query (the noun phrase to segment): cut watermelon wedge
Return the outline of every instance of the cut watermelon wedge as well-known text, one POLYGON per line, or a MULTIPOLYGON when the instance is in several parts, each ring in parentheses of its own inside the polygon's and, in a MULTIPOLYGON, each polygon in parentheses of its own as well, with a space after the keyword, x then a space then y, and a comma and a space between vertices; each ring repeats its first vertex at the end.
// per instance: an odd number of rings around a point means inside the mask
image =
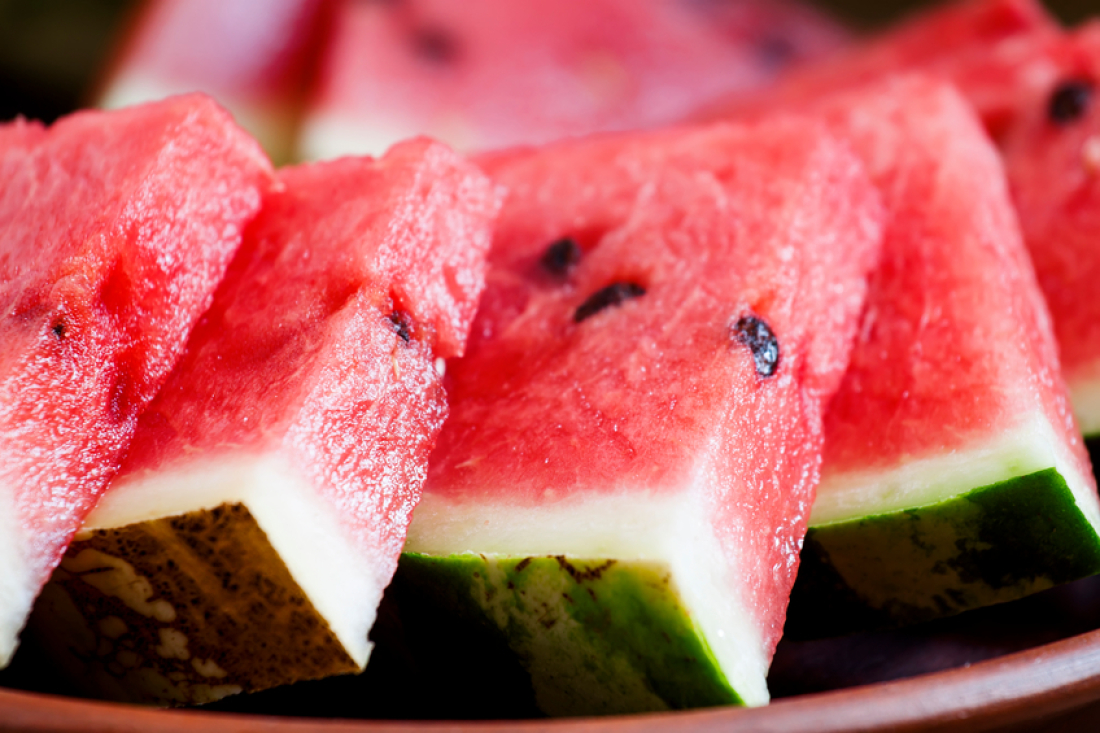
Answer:
POLYGON ((1100 571, 1100 504, 1061 376, 1049 317, 1025 252, 998 156, 963 99, 950 87, 913 79, 890 82, 877 91, 829 98, 817 106, 863 155, 890 211, 882 265, 874 279, 851 367, 826 416, 825 462, 788 621, 788 632, 804 636, 855 630, 870 625, 911 623, 1010 599, 1100 571))
POLYGON ((483 159, 491 176, 511 189, 494 242, 488 283, 466 358, 451 365, 452 412, 433 456, 423 502, 415 513, 401 569, 403 586, 419 590, 419 603, 490 624, 529 672, 537 703, 548 715, 614 713, 735 703, 760 704, 768 699, 764 676, 781 630, 819 460, 821 406, 839 382, 878 242, 880 212, 876 198, 849 151, 812 125, 791 121, 756 129, 724 126, 700 131, 591 139, 483 159))
POLYGON ((124 469, 68 550, 32 621, 74 681, 94 695, 157 704, 203 703, 233 693, 363 669, 371 647, 367 639, 383 589, 392 576, 426 469, 427 457, 447 409, 440 376, 443 358, 460 355, 480 290, 498 194, 485 176, 439 144, 416 140, 396 147, 380 160, 346 159, 323 165, 283 169, 215 299, 165 388, 143 416, 124 469))
POLYGON ((116 108, 186 92, 207 92, 224 104, 278 162, 289 160, 308 85, 327 35, 331 0, 156 0, 147 3, 136 19, 98 95, 101 107, 116 108))
POLYGON ((206 307, 271 179, 270 166, 259 147, 208 98, 193 96, 112 113, 84 112, 65 118, 49 129, 22 121, 0 126, 0 299, 4 303, 0 365, 0 590, 0 667, 7 664, 33 599, 59 561, 66 545, 111 479, 132 436, 138 415, 157 391, 180 353, 191 327, 206 307))
POLYGON ((762 87, 795 62, 819 57, 840 46, 847 36, 837 25, 811 9, 787 0, 735 0, 719 3, 672 0, 561 0, 549 5, 538 0, 406 0, 400 3, 348 2, 341 4, 302 142, 302 157, 316 159, 351 153, 375 153, 412 134, 428 134, 467 151, 554 140, 597 131, 648 127, 675 121, 693 109, 724 94, 762 87))

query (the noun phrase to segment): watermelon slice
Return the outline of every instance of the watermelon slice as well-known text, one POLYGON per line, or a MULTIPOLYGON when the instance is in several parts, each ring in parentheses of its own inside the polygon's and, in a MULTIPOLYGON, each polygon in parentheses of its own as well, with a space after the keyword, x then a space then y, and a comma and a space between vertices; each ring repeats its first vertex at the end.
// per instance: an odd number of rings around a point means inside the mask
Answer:
POLYGON ((33 599, 60 559, 66 545, 112 477, 133 434, 137 416, 157 391, 180 353, 192 325, 206 307, 271 179, 270 165, 258 147, 208 98, 191 96, 112 113, 82 112, 63 119, 49 129, 19 120, 0 126, 0 295, 4 306, 0 369, 0 530, 0 666, 7 664, 33 599))
POLYGON ((98 95, 100 106, 115 108, 197 90, 211 94, 230 109, 244 127, 254 134, 276 162, 289 160, 309 81, 327 34, 330 0, 151 0, 137 16, 98 95))
POLYGON ((351 153, 376 153, 410 134, 429 134, 462 149, 477 150, 540 142, 596 131, 652 126, 674 121, 699 105, 727 93, 761 87, 794 62, 819 57, 839 46, 847 35, 833 22, 793 1, 735 0, 719 3, 676 0, 561 0, 550 5, 534 0, 406 0, 400 3, 346 2, 340 7, 302 142, 302 157, 316 159, 351 153))
POLYGON ((483 282, 484 260, 498 203, 496 191, 483 174, 439 144, 416 140, 396 147, 380 160, 345 159, 328 164, 283 169, 215 299, 165 387, 144 415, 123 469, 68 550, 32 621, 74 681, 96 696, 159 704, 204 703, 230 694, 363 669, 371 647, 367 639, 381 595, 393 573, 426 470, 427 456, 447 410, 441 382, 442 358, 460 355, 483 282))
POLYGON ((1010 599, 1100 571, 1100 508, 1086 453, 1070 409, 1047 312, 1024 248, 997 154, 963 99, 952 88, 921 80, 897 80, 879 90, 827 99, 818 108, 862 153, 890 211, 882 265, 875 276, 850 369, 826 416, 825 462, 788 621, 788 632, 804 636, 853 630, 872 625, 911 623, 1010 599))
POLYGON ((490 625, 528 670, 537 703, 548 715, 608 713, 767 701, 765 672, 778 639, 819 464, 821 406, 839 382, 879 239, 879 204, 853 155, 813 125, 790 121, 759 129, 732 127, 592 139, 485 158, 490 175, 510 189, 492 249, 489 280, 465 359, 449 366, 453 409, 435 452, 399 572, 422 604, 490 625))
POLYGON ((783 76, 779 83, 758 94, 733 96, 714 103, 695 115, 698 121, 720 120, 789 107, 826 94, 856 89, 892 73, 916 71, 957 84, 978 111, 990 132, 997 136, 1026 100, 1025 90, 1044 87, 1052 71, 1046 60, 1047 49, 1061 38, 1060 28, 1037 0, 972 0, 944 4, 916 15, 820 63, 795 69, 783 76))
POLYGON ((1037 275, 1050 307, 1064 371, 1080 426, 1087 436, 1100 436, 1100 308, 1092 289, 1100 276, 1100 255, 1095 246, 1100 233, 1100 116, 1096 96, 1100 82, 1100 22, 1093 22, 1048 48, 1044 59, 1049 71, 1037 93, 1016 89, 1023 99, 1022 110, 1005 133, 1002 148, 1011 188, 1037 275))

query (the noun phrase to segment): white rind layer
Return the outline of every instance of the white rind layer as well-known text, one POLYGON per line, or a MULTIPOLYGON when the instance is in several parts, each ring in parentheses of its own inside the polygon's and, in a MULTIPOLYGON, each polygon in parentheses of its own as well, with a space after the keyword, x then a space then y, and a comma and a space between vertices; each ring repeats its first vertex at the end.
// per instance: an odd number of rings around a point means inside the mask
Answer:
POLYGON ((233 502, 245 505, 292 576, 355 663, 364 667, 372 646, 367 639, 386 583, 360 547, 352 545, 332 508, 290 464, 279 455, 260 455, 252 457, 212 457, 170 470, 127 477, 110 489, 84 524, 82 532, 121 527, 143 521, 181 515, 233 502))
POLYGON ((1070 393, 1072 406, 1081 431, 1086 436, 1093 436, 1100 435, 1100 365, 1096 365, 1087 378, 1070 379, 1068 385, 1070 393))
POLYGON ((20 540, 25 536, 18 520, 16 503, 10 487, 0 488, 0 668, 7 667, 18 645, 18 639, 34 601, 37 591, 34 575, 20 540))
POLYGON ((826 468, 810 518, 810 527, 819 526, 897 511, 933 505, 982 487, 1052 468, 1057 469, 1066 482, 1083 514, 1100 536, 1100 504, 1087 478, 1081 475, 1063 442, 1046 417, 1040 413, 1033 415, 1016 428, 999 434, 993 441, 949 454, 916 460, 895 468, 875 471, 830 473, 826 468))
MULTIPOLYGON (((217 95, 217 101, 228 109, 239 125, 253 135, 264 150, 277 161, 289 159, 293 124, 286 114, 272 107, 267 107, 241 99, 225 99, 223 95, 217 95)), ((216 93, 199 85, 167 81, 139 71, 123 73, 114 80, 99 101, 99 106, 104 109, 117 109, 164 99, 170 96, 195 92, 216 93)))
POLYGON ((300 133, 297 153, 300 159, 306 161, 321 161, 349 155, 359 155, 380 156, 394 144, 417 134, 428 135, 459 151, 471 149, 473 141, 457 121, 450 125, 436 125, 427 130, 421 125, 385 119, 382 115, 366 119, 349 118, 336 113, 323 111, 314 113, 307 118, 300 133))
MULTIPOLYGON (((738 593, 736 562, 731 562, 720 548, 703 501, 681 494, 656 496, 641 491, 591 497, 534 507, 519 507, 481 503, 455 504, 432 494, 425 494, 409 528, 406 551, 436 556, 471 553, 502 557, 562 555, 578 559, 666 562, 681 593, 683 605, 700 631, 732 688, 747 705, 763 705, 769 698, 765 679, 771 655, 765 651, 761 632, 738 593)), ((502 496, 508 492, 499 491, 488 494, 502 496)))

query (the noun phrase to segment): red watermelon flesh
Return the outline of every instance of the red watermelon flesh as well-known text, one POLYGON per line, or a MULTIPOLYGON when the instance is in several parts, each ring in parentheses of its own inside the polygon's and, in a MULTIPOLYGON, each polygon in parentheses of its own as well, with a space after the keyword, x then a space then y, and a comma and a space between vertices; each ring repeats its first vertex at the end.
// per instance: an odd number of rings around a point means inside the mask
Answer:
MULTIPOLYGON (((736 701, 758 704, 767 699, 763 676, 778 638, 819 461, 821 407, 841 378, 868 271, 876 256, 879 213, 876 198, 849 152, 814 126, 790 121, 758 129, 732 127, 584 140, 483 159, 491 176, 510 190, 495 237, 488 284, 466 358, 449 366, 453 409, 432 459, 424 498, 410 528, 407 558, 453 561, 456 576, 464 557, 517 561, 507 588, 522 588, 523 574, 547 556, 596 566, 585 572, 569 570, 574 580, 601 582, 601 564, 652 562, 682 597, 697 638, 713 652, 726 697, 679 697, 669 679, 684 662, 683 654, 651 672, 645 684, 657 697, 631 697, 622 680, 587 671, 615 665, 594 646, 576 666, 548 676, 556 652, 543 657, 515 638, 544 711, 561 714, 641 710, 736 701), (778 367, 746 346, 745 317, 756 314, 778 338, 778 367), (623 301, 593 313, 609 286, 617 287, 623 301)), ((674 642, 655 633, 653 645, 623 664, 629 680, 674 642)), ((612 619, 631 601, 596 585, 587 591, 612 619)), ((554 633, 585 635, 575 617, 553 626, 554 633)), ((660 628, 662 616, 640 612, 637 629, 660 628)), ((495 576, 490 568, 475 572, 477 585, 495 576)), ((486 600, 516 594, 500 585, 486 600)))
POLYGON ((324 158, 346 153, 375 152, 410 134, 429 134, 462 149, 477 150, 540 142, 597 131, 656 126, 676 120, 692 109, 723 94, 762 87, 793 62, 819 57, 840 46, 846 34, 834 23, 798 3, 743 0, 719 3, 672 0, 564 0, 550 5, 533 0, 409 0, 401 3, 347 2, 339 10, 302 144, 304 158, 324 158))
POLYGON ((890 212, 881 265, 872 280, 866 312, 847 375, 828 412, 822 482, 811 518, 803 570, 791 609, 792 624, 800 633, 849 630, 873 618, 875 623, 915 622, 1019 596, 1100 570, 1096 489, 1062 379, 1050 321, 1013 212, 1000 159, 966 102, 953 88, 921 79, 894 79, 873 90, 823 99, 813 107, 853 143, 865 160, 890 212), (824 599, 810 590, 834 585, 866 608, 857 614, 834 595, 824 599), (1072 535, 1070 547, 1054 546, 1072 535))
POLYGON ((5 528, 0 534, 0 662, 7 663, 32 600, 115 471, 133 433, 137 416, 157 391, 181 351, 192 324, 204 310, 271 178, 270 166, 259 149, 210 99, 193 95, 113 113, 79 112, 48 128, 18 120, 0 128, 0 297, 4 301, 3 355, 0 359, 0 443, 5 460, 0 464, 0 500, 5 528))
POLYGON ((289 158, 296 125, 315 64, 325 40, 331 0, 151 0, 136 17, 99 94, 100 104, 114 108, 196 90, 210 94, 235 114, 242 125, 255 135, 277 161, 289 158))
POLYGON ((363 669, 370 647, 367 638, 381 594, 393 573, 426 470, 427 457, 447 410, 441 379, 442 358, 460 355, 480 290, 498 194, 483 174, 439 144, 423 140, 400 144, 379 160, 347 158, 321 165, 284 168, 181 360, 157 399, 143 415, 124 467, 66 555, 51 598, 68 596, 93 630, 108 617, 120 618, 127 632, 113 642, 128 641, 143 661, 118 668, 84 661, 77 636, 66 631, 58 600, 35 621, 45 640, 76 639, 56 652, 88 691, 145 703, 202 703, 235 692, 363 669), (119 594, 81 579, 121 563, 152 587, 149 598, 118 604, 119 594), (185 646, 188 655, 157 655, 166 634, 185 646), (174 611, 152 617, 142 611, 153 601, 174 611), (189 661, 196 658, 221 674, 211 676, 189 661), (282 596, 295 599, 287 612, 282 596))
POLYGON ((1073 396, 1074 408, 1086 435, 1100 433, 1100 308, 1093 291, 1100 274, 1100 256, 1095 245, 1100 233, 1100 108, 1095 97, 1100 80, 1100 23, 1092 23, 1079 29, 1050 48, 1046 60, 1052 70, 1036 93, 1026 95, 1024 108, 1005 133, 1002 153, 1029 250, 1052 315, 1064 372, 1073 396))
POLYGON ((1022 90, 1042 85, 1051 71, 1045 59, 1046 49, 1061 37, 1059 26, 1036 0, 971 0, 964 2, 949 3, 917 15, 815 65, 793 70, 782 77, 779 83, 757 95, 734 97, 711 105, 695 116, 701 120, 721 119, 796 105, 829 93, 852 90, 892 73, 915 71, 955 83, 977 109, 988 129, 996 136, 1020 106, 1022 90))

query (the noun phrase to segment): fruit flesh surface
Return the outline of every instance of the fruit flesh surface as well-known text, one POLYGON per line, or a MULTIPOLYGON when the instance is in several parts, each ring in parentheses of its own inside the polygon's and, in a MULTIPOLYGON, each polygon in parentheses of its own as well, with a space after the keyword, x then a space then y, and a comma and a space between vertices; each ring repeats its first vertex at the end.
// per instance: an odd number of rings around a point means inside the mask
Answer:
MULTIPOLYGON (((765 668, 778 637, 817 469, 821 402, 837 387, 864 288, 863 277, 875 260, 879 222, 876 198, 845 151, 807 126, 781 123, 773 130, 733 128, 601 138, 484 158, 481 163, 510 193, 495 236, 487 292, 473 330, 467 358, 450 366, 449 389, 455 407, 433 455, 425 497, 411 528, 408 550, 436 555, 467 551, 501 554, 561 554, 590 561, 645 557, 669 563, 669 544, 695 545, 677 532, 702 536, 697 565, 717 568, 713 596, 719 604, 742 604, 748 639, 739 639, 765 668), (779 338, 779 371, 762 377, 750 350, 734 336, 735 325, 748 313, 758 314, 779 338), (577 309, 610 283, 633 283, 646 292, 577 322, 577 309), (540 262, 549 244, 570 236, 580 248, 580 263, 564 276, 551 275, 540 262), (824 246, 843 237, 849 247, 824 246)), ((731 680, 739 695, 756 704, 762 700, 759 686, 743 691, 731 680)), ((729 646, 717 656, 730 664, 729 646)))
POLYGON ((806 7, 790 2, 681 3, 674 0, 565 0, 550 7, 535 0, 414 0, 397 4, 346 2, 339 10, 311 110, 303 157, 314 158, 377 150, 409 134, 429 134, 464 150, 481 150, 550 140, 605 130, 641 128, 671 122, 705 101, 724 93, 760 87, 793 62, 821 57, 841 45, 847 34, 835 24, 806 7))
POLYGON ((271 178, 270 166, 259 149, 211 100, 193 96, 113 113, 78 113, 47 129, 19 121, 0 128, 0 172, 6 183, 0 194, 0 228, 3 232, 0 260, 0 298, 6 304, 0 365, 0 440, 5 458, 0 474, 5 514, 17 524, 7 534, 0 629, 0 661, 6 662, 31 601, 114 473, 132 436, 138 415, 160 387, 180 352, 193 323, 204 310, 271 178))

